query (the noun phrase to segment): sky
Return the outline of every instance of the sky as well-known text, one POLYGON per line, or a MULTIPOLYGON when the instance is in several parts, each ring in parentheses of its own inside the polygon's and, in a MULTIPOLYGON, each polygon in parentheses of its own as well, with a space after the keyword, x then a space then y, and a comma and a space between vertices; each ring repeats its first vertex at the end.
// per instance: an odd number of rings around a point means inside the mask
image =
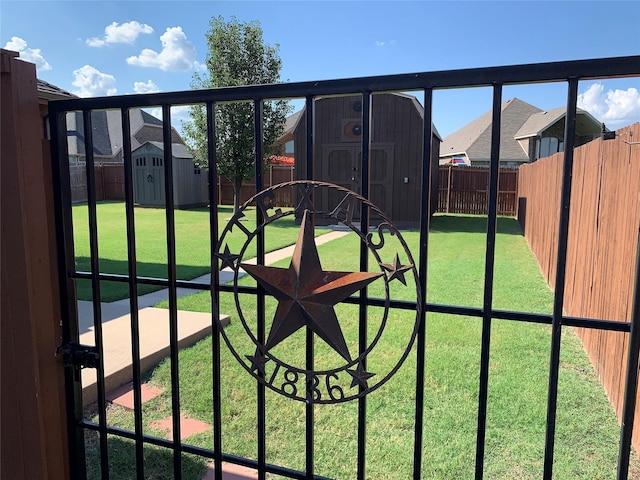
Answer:
MULTIPOLYGON (((10 1, 0 0, 0 47, 20 52, 20 58, 37 64, 37 77, 82 97, 188 90, 194 72, 203 73, 207 49, 205 35, 212 17, 261 22, 265 44, 278 44, 282 63, 281 80, 293 82, 380 75, 636 55, 640 54, 640 1, 493 1, 263 1, 259 2, 241 1, 10 1)), ((640 121, 640 78, 579 82, 579 106, 613 129, 640 121)), ((491 91, 488 87, 434 92, 434 124, 444 138, 491 108, 491 91)), ((566 83, 545 85, 506 86, 503 90, 503 100, 516 97, 546 111, 566 104, 566 83)), ((176 121, 189 119, 185 110, 171 115, 176 121)))

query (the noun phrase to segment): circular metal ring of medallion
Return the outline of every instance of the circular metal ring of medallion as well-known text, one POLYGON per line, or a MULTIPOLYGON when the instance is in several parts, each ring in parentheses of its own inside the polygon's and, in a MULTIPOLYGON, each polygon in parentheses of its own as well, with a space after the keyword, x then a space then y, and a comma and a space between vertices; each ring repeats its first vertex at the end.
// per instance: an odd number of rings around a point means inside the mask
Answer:
POLYGON ((410 251, 400 232, 379 208, 358 194, 338 185, 315 181, 294 181, 276 185, 255 195, 240 207, 221 234, 215 255, 221 260, 220 269, 230 267, 234 273, 234 298, 243 333, 228 334, 219 324, 219 330, 231 352, 244 369, 273 391, 297 400, 315 403, 339 403, 362 397, 382 386, 397 372, 410 353, 419 328, 422 302, 417 271, 410 251), (300 230, 288 267, 264 266, 246 262, 261 232, 267 242, 269 231, 286 221, 289 227, 293 215, 300 223, 300 230), (325 254, 331 264, 322 264, 315 239, 315 223, 324 225, 342 223, 345 238, 331 241, 339 242, 340 254, 336 255, 336 242, 331 249, 332 255, 325 254), (298 206, 293 210, 283 211, 273 205, 277 195, 292 190, 298 193, 298 206), (256 290, 242 284, 247 273, 264 295, 264 323, 256 317, 256 290), (259 220, 253 227, 242 220, 247 209, 255 206, 259 220), (375 223, 373 228, 363 233, 357 220, 361 214, 368 215, 375 223), (390 306, 394 299, 417 305, 415 311, 390 306), (243 244, 238 252, 231 252, 230 245, 243 244))

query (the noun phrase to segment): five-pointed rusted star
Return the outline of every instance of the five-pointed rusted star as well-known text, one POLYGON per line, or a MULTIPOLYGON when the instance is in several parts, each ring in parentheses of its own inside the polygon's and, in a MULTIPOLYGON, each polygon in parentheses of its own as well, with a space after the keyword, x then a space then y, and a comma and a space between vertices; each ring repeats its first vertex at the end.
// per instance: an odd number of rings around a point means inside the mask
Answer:
POLYGON ((258 351, 257 350, 255 355, 245 355, 246 358, 251 361, 251 368, 250 366, 251 371, 258 370, 263 376, 265 373, 265 369, 264 365, 268 360, 265 356, 258 351))
POLYGON ((217 253, 216 256, 222 260, 222 264, 219 270, 222 270, 227 267, 229 267, 234 270, 236 269, 235 263, 241 255, 232 254, 229 249, 228 245, 225 245, 224 253, 217 253))
POLYGON ((266 352, 306 325, 346 360, 352 361, 346 342, 334 309, 335 305, 380 277, 383 273, 355 272, 334 272, 322 270, 314 238, 314 226, 311 214, 305 210, 299 235, 295 247, 289 269, 243 264, 239 265, 255 279, 265 290, 279 301, 271 329, 265 347, 266 352))
POLYGON ((352 382, 349 388, 352 388, 358 385, 362 386, 364 388, 368 388, 367 380, 375 375, 375 374, 365 370, 361 362, 358 362, 358 365, 356 369, 348 369, 347 371, 352 377, 352 382))
POLYGON ((382 268, 388 272, 387 277, 387 281, 390 282, 394 279, 398 279, 402 284, 406 286, 406 280, 404 276, 404 272, 411 269, 411 265, 403 266, 400 261, 398 253, 396 253, 394 260, 392 264, 380 264, 382 268))

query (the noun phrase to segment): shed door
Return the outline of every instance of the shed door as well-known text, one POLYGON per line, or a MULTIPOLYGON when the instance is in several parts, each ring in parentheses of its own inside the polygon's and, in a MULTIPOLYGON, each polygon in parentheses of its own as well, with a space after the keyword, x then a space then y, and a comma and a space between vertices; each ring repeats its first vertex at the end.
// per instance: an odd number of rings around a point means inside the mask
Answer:
POLYGON ((394 168, 394 149, 393 145, 373 145, 370 154, 369 180, 370 198, 372 203, 388 216, 392 217, 393 191, 395 187, 393 179, 394 168))
MULTIPOLYGON (((362 150, 360 144, 352 145, 325 145, 322 149, 322 159, 320 172, 321 176, 320 180, 332 183, 349 189, 361 195, 361 168, 362 150)), ((393 182, 393 164, 394 148, 392 144, 374 144, 371 149, 369 173, 370 185, 369 189, 371 202, 388 215, 391 215, 393 182)), ((322 210, 327 210, 330 205, 337 205, 342 198, 321 198, 322 210)), ((340 196, 339 192, 331 190, 329 195, 340 196)))
POLYGON ((150 171, 151 177, 150 181, 152 193, 151 203, 159 205, 164 205, 165 201, 164 174, 164 167, 163 163, 164 159, 159 157, 152 157, 151 162, 150 171))
POLYGON ((141 205, 164 205, 165 201, 164 182, 164 173, 163 158, 151 156, 142 156, 134 159, 135 177, 134 201, 141 205))
POLYGON ((149 187, 147 184, 147 180, 148 170, 146 157, 136 157, 134 160, 134 177, 135 181, 134 198, 135 203, 140 204, 145 204, 150 196, 149 187))
MULTIPOLYGON (((357 193, 361 192, 360 185, 358 153, 359 147, 353 146, 341 146, 337 147, 323 147, 323 156, 321 164, 321 180, 344 187, 357 193)), ((325 189, 325 194, 320 200, 322 210, 328 211, 331 206, 338 205, 342 199, 341 192, 331 189, 325 189)), ((356 212, 355 217, 359 218, 359 212, 356 212)))

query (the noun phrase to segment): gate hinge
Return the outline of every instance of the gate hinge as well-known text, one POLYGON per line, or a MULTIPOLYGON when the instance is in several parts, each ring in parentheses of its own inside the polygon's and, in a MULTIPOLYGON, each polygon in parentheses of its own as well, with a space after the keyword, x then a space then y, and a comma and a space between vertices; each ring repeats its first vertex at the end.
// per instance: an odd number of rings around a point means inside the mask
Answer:
POLYGON ((69 343, 59 346, 56 350, 56 354, 62 356, 62 359, 64 366, 72 366, 82 368, 97 368, 100 356, 96 347, 74 343, 69 343))

